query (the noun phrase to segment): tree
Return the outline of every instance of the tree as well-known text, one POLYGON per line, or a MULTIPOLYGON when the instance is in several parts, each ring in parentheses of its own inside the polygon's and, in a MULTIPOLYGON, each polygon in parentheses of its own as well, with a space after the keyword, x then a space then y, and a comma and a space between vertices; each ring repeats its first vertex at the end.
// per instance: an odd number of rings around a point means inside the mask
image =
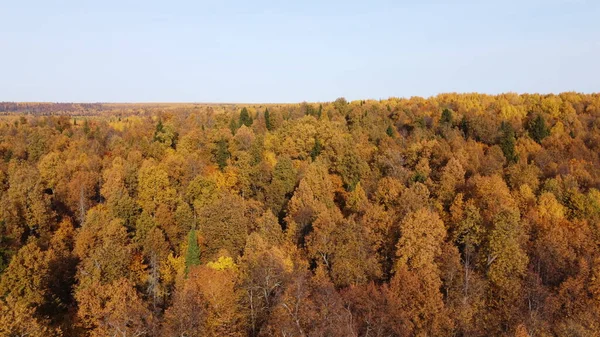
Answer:
POLYGON ((451 330, 452 326, 440 292, 441 285, 440 272, 435 262, 442 251, 442 244, 446 235, 444 224, 437 214, 422 208, 420 210, 408 214, 402 222, 400 229, 402 234, 397 246, 397 253, 396 272, 390 284, 390 291, 394 294, 396 303, 394 310, 399 311, 401 315, 407 315, 413 325, 412 329, 414 334, 441 335, 451 330))
POLYGON ((145 160, 140 169, 138 179, 138 203, 143 210, 154 216, 158 210, 160 206, 164 205, 170 209, 174 209, 176 190, 171 186, 167 171, 150 160, 145 160))
POLYGON ((150 335, 154 324, 155 319, 150 311, 146 308, 142 299, 136 291, 133 284, 125 278, 120 278, 109 284, 102 285, 97 283, 77 293, 76 297, 79 304, 78 316, 81 321, 82 327, 89 331, 90 336, 122 336, 120 337, 150 335))
POLYGON ((48 262, 48 280, 47 284, 48 294, 45 298, 50 299, 41 308, 44 314, 49 316, 55 321, 60 320, 61 315, 66 314, 75 301, 73 297, 73 290, 76 280, 77 263, 80 262, 72 252, 74 244, 75 230, 73 223, 69 218, 65 218, 59 225, 52 237, 45 255, 48 262))
POLYGON ((369 283, 365 285, 346 288, 342 291, 342 295, 345 301, 347 307, 351 312, 353 321, 356 327, 356 336, 363 336, 371 335, 375 336, 406 336, 410 334, 411 324, 409 320, 404 313, 392 310, 396 307, 396 297, 392 295, 386 284, 380 287, 373 283, 369 283))
POLYGON ((5 336, 17 336, 40 337, 58 337, 63 335, 60 330, 48 328, 48 321, 36 317, 35 308, 31 307, 24 303, 10 296, 4 300, 0 298, 0 335, 5 336))
POLYGON ((237 120, 236 122, 235 116, 232 116, 229 123, 229 128, 231 132, 232 135, 235 135, 236 132, 239 127, 239 124, 237 120))
POLYGON ((188 273, 191 267, 196 266, 200 264, 200 246, 199 248, 196 232, 195 230, 191 230, 188 235, 188 245, 185 258, 186 274, 188 273))
POLYGON ((133 273, 131 269, 133 256, 129 238, 126 228, 123 224, 122 220, 113 218, 104 205, 98 205, 87 212, 85 225, 77 232, 73 253, 80 259, 77 270, 78 285, 75 293, 80 289, 84 289, 94 282, 98 282, 104 284, 112 282, 123 277, 130 277, 133 273))
POLYGON ((83 131, 85 135, 89 135, 89 134, 91 130, 89 124, 88 119, 86 119, 84 120, 83 131))
POLYGON ((215 201, 198 210, 199 226, 199 231, 202 236, 204 243, 203 245, 204 257, 209 260, 216 257, 219 251, 223 250, 234 256, 240 255, 243 251, 248 233, 248 229, 250 225, 249 220, 245 214, 246 206, 244 201, 240 196, 229 193, 222 193, 215 201))
POLYGON ((306 235, 310 232, 312 223, 320 213, 325 211, 326 209, 334 207, 333 185, 326 168, 323 164, 317 161, 313 163, 309 166, 305 175, 299 184, 288 204, 286 220, 287 226, 286 230, 289 237, 293 240, 297 242, 303 243, 306 235))
POLYGON ((269 185, 266 189, 266 204, 270 207, 274 214, 279 215, 288 200, 296 185, 296 179, 297 171, 293 164, 292 160, 289 157, 285 156, 279 158, 274 168, 271 181, 269 185))
POLYGON ((491 304, 491 308, 497 308, 497 316, 494 320, 498 323, 510 324, 512 325, 517 323, 521 303, 523 280, 528 262, 528 257, 522 246, 526 239, 526 237, 520 224, 518 213, 507 211, 503 211, 494 216, 494 227, 489 235, 488 241, 486 267, 487 265, 487 276, 491 283, 497 290, 494 295, 495 303, 491 304))
POLYGON ((267 328, 267 335, 274 335, 278 333, 287 336, 346 336, 355 335, 350 314, 344 307, 341 297, 335 290, 334 286, 328 279, 324 271, 318 271, 316 276, 311 278, 308 273, 299 271, 294 277, 282 297, 280 303, 274 311, 267 328))
POLYGON ((10 215, 5 220, 16 227, 14 237, 20 239, 26 239, 26 237, 19 237, 26 231, 31 234, 41 236, 47 239, 53 227, 55 219, 55 214, 51 206, 51 199, 49 195, 44 192, 44 186, 40 180, 39 174, 35 167, 19 161, 11 161, 8 166, 9 179, 8 180, 9 187, 7 191, 6 208, 10 215))
POLYGON ((157 142, 164 144, 165 146, 175 148, 177 143, 178 138, 178 134, 171 125, 163 125, 162 120, 163 119, 159 119, 155 131, 153 139, 156 143, 157 142))
POLYGON ((229 146, 227 140, 221 138, 215 143, 215 147, 212 152, 214 159, 218 166, 221 171, 228 165, 228 160, 231 156, 228 148, 229 146))
POLYGON ((26 306, 30 306, 39 309, 45 302, 49 293, 48 289, 49 275, 49 267, 45 252, 41 251, 36 242, 32 241, 22 247, 12 259, 7 268, 1 276, 0 281, 0 298, 10 297, 26 306))
POLYGON ((538 143, 540 143, 545 138, 550 135, 550 131, 546 124, 544 117, 540 113, 528 124, 529 133, 532 139, 538 143))
POLYGON ((442 113, 441 117, 440 122, 442 125, 452 126, 453 122, 453 118, 452 113, 449 109, 445 108, 442 113))
POLYGON ((501 137, 499 143, 505 157, 509 163, 515 163, 518 159, 518 155, 516 154, 515 147, 516 140, 515 136, 515 132, 510 124, 506 122, 502 122, 500 129, 501 133, 501 137))
POLYGON ((155 129, 155 136, 156 138, 156 134, 163 131, 164 127, 162 121, 162 119, 159 119, 155 129))
POLYGON ((320 138, 315 138, 315 142, 310 154, 311 157, 313 161, 320 155, 323 149, 323 147, 319 139, 320 138))
POLYGON ((291 271, 291 266, 285 253, 275 246, 271 246, 268 241, 266 243, 258 233, 252 233, 248 238, 240 268, 240 275, 242 280, 241 285, 245 292, 244 301, 250 317, 250 335, 255 336, 260 335, 261 331, 266 323, 272 310, 278 303, 279 298, 285 287, 291 271))
POLYGON ((240 127, 243 125, 247 126, 245 127, 249 127, 252 125, 253 121, 251 116, 250 116, 248 111, 246 107, 243 107, 240 113, 238 125, 240 127))
POLYGON ((207 318, 208 302, 199 288, 199 281, 195 278, 186 278, 183 285, 177 288, 173 297, 173 304, 165 312, 162 335, 169 336, 180 336, 199 337, 207 335, 207 318))
MULTIPOLYGON (((203 332, 202 336, 216 337, 219 336, 243 336, 244 332, 244 321, 245 317, 241 305, 241 298, 242 294, 239 289, 237 282, 237 267, 233 263, 231 267, 223 268, 212 268, 208 266, 199 266, 192 269, 186 281, 192 292, 198 294, 193 301, 194 306, 188 306, 183 308, 179 311, 184 315, 191 316, 200 316, 200 320, 196 323, 195 333, 203 332), (206 299, 205 303, 202 299, 206 299)), ((190 320, 182 316, 185 322, 191 323, 190 320)))
POLYGON ((388 125, 387 129, 386 130, 386 134, 390 137, 394 137, 394 127, 393 129, 392 125, 388 125))
POLYGON ((239 153, 241 151, 249 151, 255 138, 254 132, 249 128, 244 125, 236 132, 234 138, 236 147, 239 153))
POLYGON ((344 115, 346 111, 346 108, 348 104, 347 100, 343 97, 340 97, 335 100, 333 104, 336 109, 340 112, 340 114, 344 115))
POLYGON ((450 203, 453 199, 458 189, 464 185, 464 177, 466 172, 460 162, 456 158, 451 158, 442 170, 442 174, 440 178, 439 186, 438 191, 438 195, 441 201, 446 205, 450 203))
POLYGON ((265 122, 266 127, 268 131, 272 131, 274 128, 273 124, 271 120, 271 116, 269 111, 268 108, 265 108, 264 116, 265 122))
POLYGON ((353 190, 363 177, 367 175, 369 171, 369 167, 367 163, 361 158, 357 151, 350 150, 343 155, 340 159, 335 168, 342 178, 345 188, 350 191, 353 190))

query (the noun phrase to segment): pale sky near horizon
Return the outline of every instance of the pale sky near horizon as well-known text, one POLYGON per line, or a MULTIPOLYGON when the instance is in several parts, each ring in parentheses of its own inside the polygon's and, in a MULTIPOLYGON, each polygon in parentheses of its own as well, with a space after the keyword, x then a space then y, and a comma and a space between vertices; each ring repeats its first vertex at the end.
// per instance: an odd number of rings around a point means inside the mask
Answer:
POLYGON ((121 0, 85 1, 0 0, 0 101, 125 102, 274 102, 331 101, 339 97, 354 99, 425 96, 446 92, 522 92, 556 93, 565 91, 600 92, 600 0, 410 1, 329 1, 325 0, 285 1, 227 1, 141 1, 121 0))

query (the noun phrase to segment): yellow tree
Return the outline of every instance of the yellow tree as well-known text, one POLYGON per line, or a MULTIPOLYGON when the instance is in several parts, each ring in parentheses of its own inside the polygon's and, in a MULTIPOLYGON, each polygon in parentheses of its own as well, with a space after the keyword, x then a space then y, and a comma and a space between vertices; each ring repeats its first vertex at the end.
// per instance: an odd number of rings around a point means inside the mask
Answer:
POLYGON ((493 222, 493 228, 489 234, 486 250, 487 257, 486 261, 487 271, 487 276, 492 285, 490 297, 489 309, 498 309, 489 317, 495 324, 508 324, 512 326, 518 323, 519 315, 524 304, 522 300, 523 280, 529 260, 528 256, 522 247, 527 239, 521 224, 518 213, 507 211, 502 211, 495 216, 493 222))
POLYGON ((409 317, 413 327, 413 334, 439 335, 448 333, 452 327, 440 290, 442 283, 440 277, 440 271, 436 263, 436 258, 442 253, 442 245, 446 236, 446 230, 444 224, 437 213, 422 208, 407 215, 401 224, 400 230, 402 234, 397 246, 397 258, 395 274, 390 285, 390 290, 396 297, 396 303, 395 310, 402 312, 409 317))
POLYGON ((27 306, 38 308, 44 303, 48 294, 48 277, 49 271, 46 253, 39 248, 36 242, 32 240, 20 249, 12 259, 6 270, 2 274, 0 278, 0 298, 10 296, 14 299, 27 306))
POLYGON ((312 223, 317 217, 321 213, 335 206, 333 193, 334 189, 334 185, 328 174, 326 165, 318 161, 313 163, 308 167, 306 172, 298 187, 295 191, 288 205, 288 210, 286 219, 288 236, 297 242, 303 242, 306 235, 310 232, 312 223))
POLYGON ((138 203, 142 208, 150 214, 154 215, 161 204, 172 210, 174 209, 176 193, 175 189, 170 185, 168 173, 164 169, 157 165, 151 160, 147 160, 143 162, 139 171, 138 182, 138 203))
POLYGON ((183 280, 183 285, 177 288, 173 296, 173 304, 165 311, 164 322, 162 328, 162 335, 167 336, 180 336, 199 337, 204 336, 208 333, 206 325, 208 305, 209 304, 199 288, 199 282, 194 278, 187 278, 183 280))
POLYGON ((109 283, 123 277, 127 277, 131 275, 130 264, 131 266, 133 256, 129 238, 125 227, 120 219, 114 219, 104 205, 98 205, 87 212, 85 225, 79 229, 76 235, 73 253, 81 260, 78 266, 77 278, 79 282, 78 288, 85 288, 92 282, 109 283))
POLYGON ((16 336, 39 337, 57 337, 62 336, 61 331, 49 327, 47 321, 36 318, 35 309, 20 301, 11 296, 3 300, 0 297, 0 336, 16 336))
POLYGON ((278 302, 280 296, 284 289, 290 274, 292 267, 292 263, 286 253, 276 246, 274 246, 262 238, 261 235, 255 232, 250 235, 248 239, 240 266, 240 271, 241 287, 244 291, 244 301, 249 317, 250 333, 253 337, 259 335, 273 308, 278 302))
POLYGON ((216 200, 198 210, 199 227, 200 233, 204 239, 204 249, 203 258, 211 259, 217 257, 219 250, 225 250, 230 254, 234 256, 240 255, 243 251, 248 233, 250 222, 248 218, 245 214, 246 206, 246 202, 240 196, 229 193, 222 193, 216 200))
POLYGON ((155 319, 144 303, 131 282, 124 278, 120 278, 108 284, 95 283, 80 291, 76 295, 78 306, 78 317, 81 322, 82 327, 88 331, 90 336, 118 336, 122 337, 135 336, 151 336, 155 319))

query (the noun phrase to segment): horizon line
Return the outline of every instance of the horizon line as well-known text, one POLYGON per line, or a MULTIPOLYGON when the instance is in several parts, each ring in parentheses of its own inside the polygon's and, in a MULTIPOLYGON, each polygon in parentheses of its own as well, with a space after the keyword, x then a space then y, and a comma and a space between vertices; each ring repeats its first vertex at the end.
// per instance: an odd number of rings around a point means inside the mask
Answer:
POLYGON ((340 96, 332 100, 324 101, 311 101, 305 100, 301 101, 289 102, 228 102, 225 101, 219 102, 187 101, 19 101, 1 100, 0 104, 4 103, 57 104, 141 104, 173 104, 206 105, 283 105, 309 103, 331 103, 340 98, 345 98, 348 102, 359 101, 380 101, 392 99, 401 99, 420 98, 429 99, 441 96, 454 94, 459 95, 471 95, 475 94, 479 95, 498 96, 509 94, 524 95, 540 95, 544 96, 549 95, 559 95, 568 93, 588 95, 600 94, 600 91, 589 92, 570 90, 572 91, 550 92, 524 92, 508 91, 497 93, 490 93, 473 91, 457 92, 443 92, 431 95, 390 96, 386 98, 370 98, 348 99, 344 96, 340 96))

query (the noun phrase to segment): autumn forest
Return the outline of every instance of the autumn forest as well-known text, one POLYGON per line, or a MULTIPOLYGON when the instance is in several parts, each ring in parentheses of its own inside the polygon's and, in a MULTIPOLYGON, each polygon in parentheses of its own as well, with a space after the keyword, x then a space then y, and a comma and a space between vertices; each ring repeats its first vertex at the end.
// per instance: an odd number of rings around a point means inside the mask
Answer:
POLYGON ((600 336, 600 94, 563 93, 558 95, 518 94, 485 95, 472 93, 405 98, 290 104, 141 104, 0 103, 0 336, 250 336, 341 336, 600 336))

